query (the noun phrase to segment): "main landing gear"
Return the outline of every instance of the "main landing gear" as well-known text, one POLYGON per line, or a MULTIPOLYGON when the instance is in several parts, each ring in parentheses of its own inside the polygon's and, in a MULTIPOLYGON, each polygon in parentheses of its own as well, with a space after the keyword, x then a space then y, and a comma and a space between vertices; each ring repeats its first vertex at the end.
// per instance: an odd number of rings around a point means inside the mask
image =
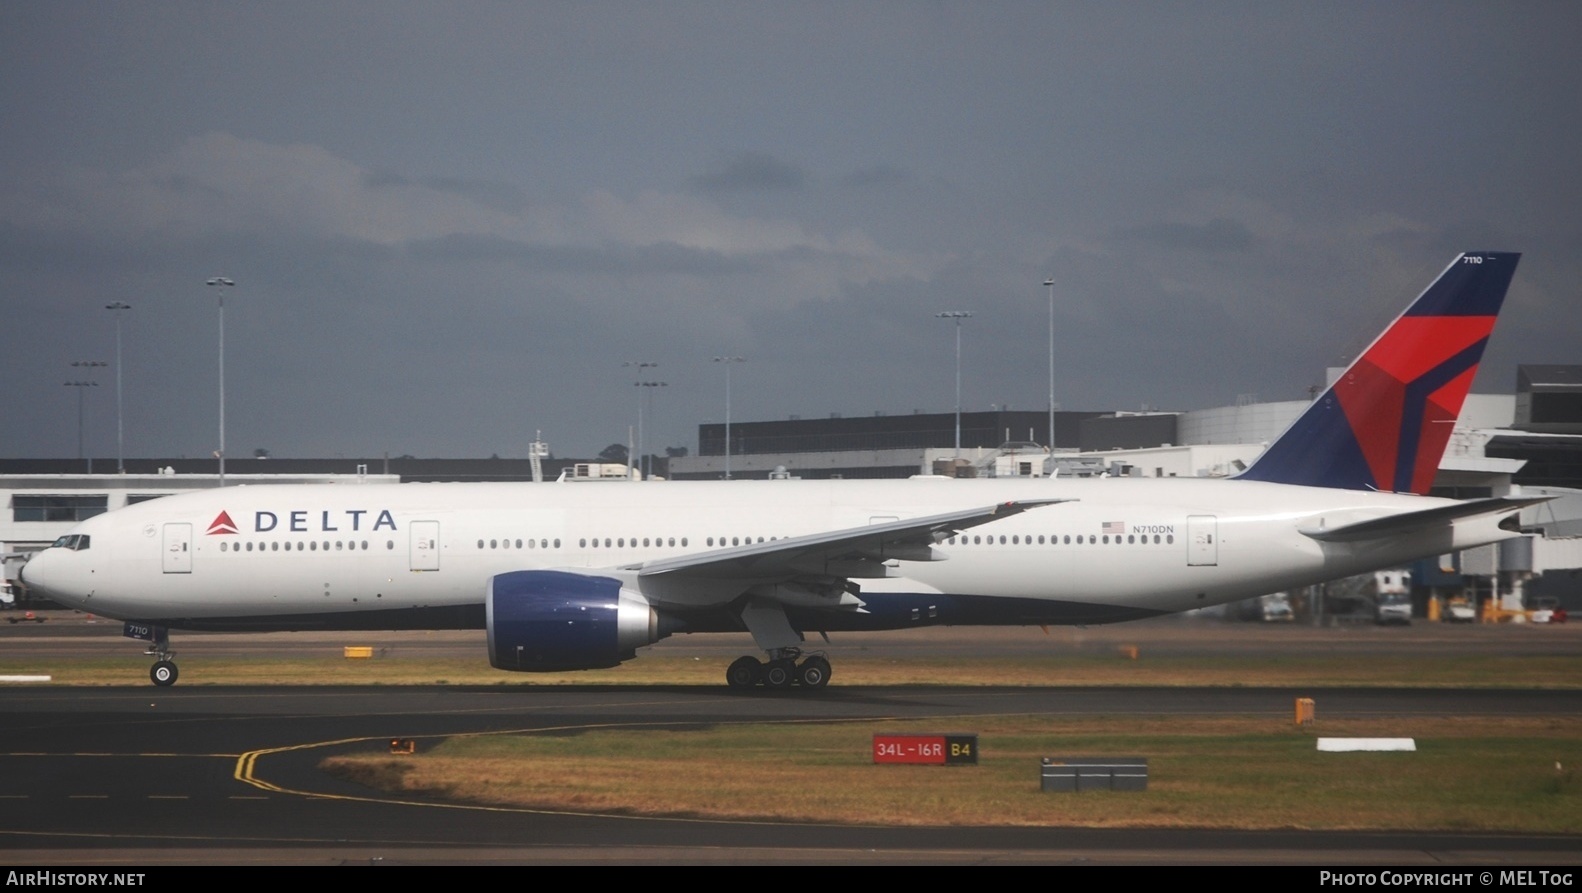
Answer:
POLYGON ((831 664, 821 654, 815 654, 798 661, 801 651, 795 648, 785 648, 772 651, 767 664, 751 656, 743 656, 731 664, 726 673, 728 685, 734 690, 750 690, 760 685, 772 690, 786 690, 798 685, 808 689, 821 689, 827 685, 831 674, 831 664))
POLYGON ((168 631, 159 627, 150 647, 144 654, 156 657, 156 661, 150 669, 150 678, 154 685, 161 687, 174 686, 179 674, 178 668, 172 659, 176 653, 169 648, 168 631))

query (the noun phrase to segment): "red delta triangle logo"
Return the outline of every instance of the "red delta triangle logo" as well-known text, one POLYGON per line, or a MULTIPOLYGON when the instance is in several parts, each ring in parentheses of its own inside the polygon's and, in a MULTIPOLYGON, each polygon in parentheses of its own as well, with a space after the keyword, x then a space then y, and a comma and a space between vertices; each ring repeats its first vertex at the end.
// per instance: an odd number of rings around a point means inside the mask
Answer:
POLYGON ((207 530, 207 535, 230 534, 238 534, 238 529, 226 511, 222 510, 222 512, 216 517, 207 530))

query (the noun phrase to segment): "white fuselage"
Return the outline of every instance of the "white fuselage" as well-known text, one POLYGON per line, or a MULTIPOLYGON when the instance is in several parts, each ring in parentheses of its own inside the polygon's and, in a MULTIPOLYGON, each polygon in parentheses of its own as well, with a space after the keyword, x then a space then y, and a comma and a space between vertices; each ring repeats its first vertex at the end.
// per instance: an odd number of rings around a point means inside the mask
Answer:
MULTIPOLYGON (((893 594, 1047 601, 1072 606, 1068 622, 1095 622, 1193 609, 1343 576, 1510 537, 1494 517, 1474 518, 1381 541, 1324 544, 1300 531, 1371 520, 1450 503, 1428 497, 1213 479, 917 479, 877 481, 657 482, 640 483, 311 485, 235 487, 161 498, 87 520, 74 529, 87 548, 51 548, 33 558, 27 582, 51 599, 104 616, 182 626, 291 629, 306 626, 374 628, 404 612, 481 606, 491 576, 533 569, 612 569, 744 545, 1018 500, 1066 499, 967 530, 938 544, 939 561, 891 561, 885 577, 859 580, 861 600, 873 604, 893 594)), ((659 611, 712 611, 742 592, 729 581, 670 582, 641 589, 659 611)), ((969 622, 1027 623, 1026 614, 989 612, 969 622)))

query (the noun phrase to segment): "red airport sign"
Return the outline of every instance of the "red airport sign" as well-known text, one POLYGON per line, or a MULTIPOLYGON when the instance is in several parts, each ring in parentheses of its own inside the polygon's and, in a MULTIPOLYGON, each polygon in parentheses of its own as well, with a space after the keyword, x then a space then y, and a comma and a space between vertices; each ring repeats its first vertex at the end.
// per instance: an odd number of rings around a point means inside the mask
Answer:
POLYGON ((875 764, 916 764, 935 765, 976 764, 978 747, 976 734, 874 734, 873 739, 873 760, 875 764))

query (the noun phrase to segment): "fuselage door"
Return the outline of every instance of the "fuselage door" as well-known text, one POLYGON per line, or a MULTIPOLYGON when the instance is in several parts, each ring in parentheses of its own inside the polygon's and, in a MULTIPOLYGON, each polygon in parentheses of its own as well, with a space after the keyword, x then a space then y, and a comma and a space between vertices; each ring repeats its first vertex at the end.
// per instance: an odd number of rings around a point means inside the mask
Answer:
POLYGON ((410 526, 410 558, 412 571, 435 571, 440 570, 439 521, 413 521, 410 526))
POLYGON ((162 537, 162 571, 167 574, 186 574, 192 572, 192 525, 188 523, 173 523, 164 523, 162 537))
POLYGON ((1187 519, 1188 558, 1187 565, 1192 566, 1217 566, 1217 517, 1212 515, 1190 515, 1187 519))

